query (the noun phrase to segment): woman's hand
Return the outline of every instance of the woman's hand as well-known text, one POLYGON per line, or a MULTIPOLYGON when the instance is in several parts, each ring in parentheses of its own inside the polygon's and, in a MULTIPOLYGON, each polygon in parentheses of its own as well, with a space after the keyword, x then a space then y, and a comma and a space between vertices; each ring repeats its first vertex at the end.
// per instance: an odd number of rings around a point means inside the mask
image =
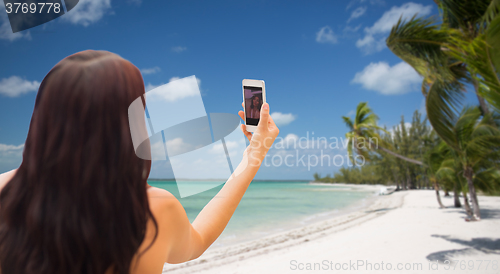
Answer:
MULTIPOLYGON (((241 125, 241 129, 250 142, 246 152, 250 160, 250 164, 255 164, 260 165, 268 151, 271 147, 279 132, 278 128, 270 115, 269 104, 265 103, 261 106, 260 116, 260 120, 258 125, 256 131, 252 134, 246 130, 246 126, 243 124, 241 125)), ((244 113, 243 111, 239 111, 239 116, 245 121, 244 113)))

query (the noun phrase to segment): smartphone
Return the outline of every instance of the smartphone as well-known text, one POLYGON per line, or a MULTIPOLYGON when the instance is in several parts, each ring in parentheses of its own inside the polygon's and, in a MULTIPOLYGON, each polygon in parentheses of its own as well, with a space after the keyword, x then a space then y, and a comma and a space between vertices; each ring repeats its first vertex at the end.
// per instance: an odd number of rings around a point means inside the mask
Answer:
POLYGON ((256 130, 260 120, 260 114, 261 106, 266 102, 265 81, 261 80, 244 79, 242 82, 243 94, 244 110, 245 116, 244 114, 245 120, 246 130, 250 132, 254 132, 256 130))

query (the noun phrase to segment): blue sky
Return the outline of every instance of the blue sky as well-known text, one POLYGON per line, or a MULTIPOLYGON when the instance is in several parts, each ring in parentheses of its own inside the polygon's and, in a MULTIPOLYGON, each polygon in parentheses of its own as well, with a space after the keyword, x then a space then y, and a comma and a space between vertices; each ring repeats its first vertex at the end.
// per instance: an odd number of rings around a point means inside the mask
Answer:
MULTIPOLYGON (((415 109, 423 109, 423 97, 420 91, 420 77, 385 47, 385 39, 391 27, 400 16, 410 17, 416 13, 425 16, 437 15, 438 10, 432 1, 400 1, 378 0, 328 1, 143 1, 80 0, 80 4, 66 15, 48 23, 13 35, 4 10, 0 12, 0 173, 17 167, 21 160, 22 146, 26 137, 38 85, 48 71, 59 61, 70 54, 87 49, 106 50, 116 53, 129 60, 142 70, 145 83, 149 88, 169 82, 171 78, 195 75, 199 80, 206 111, 236 113, 241 109, 241 79, 264 79, 272 114, 280 125, 280 136, 290 141, 304 136, 326 137, 343 137, 347 131, 340 116, 351 115, 359 102, 366 100, 379 116, 381 125, 393 126, 399 122, 403 114, 409 121, 415 109)), ((311 179, 314 172, 332 173, 338 166, 306 167, 300 166, 262 167, 257 179, 311 179)), ((470 91, 466 99, 475 104, 477 100, 470 91)), ((307 153, 320 154, 319 150, 310 149, 307 153)), ((269 155, 280 154, 276 150, 269 155)))

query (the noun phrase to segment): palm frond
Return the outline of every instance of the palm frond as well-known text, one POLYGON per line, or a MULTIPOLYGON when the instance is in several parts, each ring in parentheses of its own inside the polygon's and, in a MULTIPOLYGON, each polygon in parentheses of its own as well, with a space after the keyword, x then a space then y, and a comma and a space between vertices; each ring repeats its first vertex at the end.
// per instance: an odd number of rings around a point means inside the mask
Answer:
POLYGON ((488 26, 493 20, 500 12, 500 0, 491 0, 489 4, 482 17, 481 26, 482 27, 488 26))
POLYGON ((350 117, 342 116, 342 118, 347 127, 351 130, 355 129, 354 128, 354 125, 350 117))
POLYGON ((449 81, 453 78, 448 67, 441 64, 448 64, 448 57, 442 48, 449 40, 450 33, 447 28, 443 27, 439 28, 434 20, 418 18, 414 16, 408 21, 403 21, 401 17, 397 24, 393 27, 389 36, 386 41, 388 48, 395 54, 410 65, 422 76, 430 83, 436 80, 449 81))
POLYGON ((488 169, 482 170, 476 173, 474 177, 474 183, 477 187, 479 189, 487 193, 498 194, 500 191, 500 172, 498 169, 494 168, 490 168, 488 169))
POLYGON ((472 40, 467 40, 461 35, 454 35, 450 36, 450 43, 447 47, 447 54, 456 59, 466 64, 472 78, 480 83, 478 92, 480 96, 484 98, 498 111, 500 111, 500 16, 498 16, 490 25, 486 33, 479 35, 472 40))
MULTIPOLYGON (((476 0, 472 1, 456 0, 438 0, 438 6, 441 11, 443 22, 452 28, 456 28, 461 29, 465 31, 470 31, 470 26, 479 26, 480 22, 482 21, 485 14, 489 7, 491 0, 476 0)), ((476 29, 471 30, 476 32, 476 29)))
POLYGON ((440 81, 435 81, 429 89, 426 101, 426 108, 429 121, 437 134, 451 147, 456 149, 458 144, 457 143, 456 137, 453 131, 454 123, 457 119, 458 115, 458 109, 460 108, 463 97, 461 90, 461 84, 456 81, 454 82, 448 83, 440 81))

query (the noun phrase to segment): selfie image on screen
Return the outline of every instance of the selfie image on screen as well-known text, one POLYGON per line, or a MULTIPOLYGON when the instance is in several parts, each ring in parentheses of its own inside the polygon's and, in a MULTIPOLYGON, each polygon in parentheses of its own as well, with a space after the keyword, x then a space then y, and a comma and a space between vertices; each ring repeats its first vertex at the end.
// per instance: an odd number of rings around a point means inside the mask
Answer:
POLYGON ((254 87, 244 86, 245 102, 246 124, 249 125, 257 126, 259 122, 260 116, 260 110, 263 103, 262 94, 262 87, 254 87))

